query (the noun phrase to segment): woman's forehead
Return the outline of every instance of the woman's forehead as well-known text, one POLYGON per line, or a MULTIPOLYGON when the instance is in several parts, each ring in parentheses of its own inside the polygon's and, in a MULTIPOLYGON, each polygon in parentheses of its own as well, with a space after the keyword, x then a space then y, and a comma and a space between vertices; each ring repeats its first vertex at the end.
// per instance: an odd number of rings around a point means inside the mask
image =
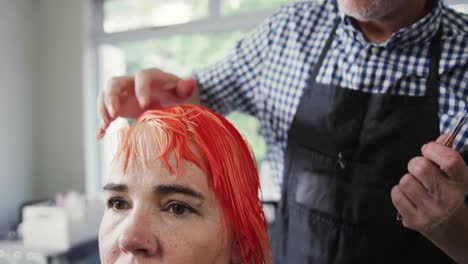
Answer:
MULTIPOLYGON (((173 169, 173 173, 170 172, 167 167, 161 159, 150 162, 145 166, 132 166, 125 171, 119 161, 112 162, 110 172, 107 178, 107 183, 112 183, 125 184, 131 188, 152 188, 157 185, 166 184, 178 184, 197 189, 204 192, 211 191, 207 174, 195 164, 186 160, 181 160, 181 174, 175 169, 173 169)), ((168 159, 168 164, 174 168, 177 168, 176 160, 174 155, 170 155, 168 159)))
MULTIPOLYGON (((150 124, 142 123, 136 126, 132 129, 121 130, 114 139, 116 140, 115 145, 117 146, 112 155, 114 156, 113 161, 120 161, 126 171, 130 166, 132 171, 136 171, 141 167, 145 168, 149 164, 161 158, 170 170, 178 168, 178 161, 185 159, 196 162, 202 169, 208 168, 205 156, 207 154, 200 150, 200 146, 196 143, 190 134, 186 133, 179 134, 169 130, 163 130, 157 127, 152 127, 150 124)), ((204 148, 205 151, 211 151, 204 148)))

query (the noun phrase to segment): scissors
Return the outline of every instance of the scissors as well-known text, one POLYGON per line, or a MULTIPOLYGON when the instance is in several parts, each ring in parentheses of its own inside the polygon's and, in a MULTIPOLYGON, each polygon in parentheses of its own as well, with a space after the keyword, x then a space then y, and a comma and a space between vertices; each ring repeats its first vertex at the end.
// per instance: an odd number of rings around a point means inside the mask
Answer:
POLYGON ((457 135, 468 118, 468 111, 466 108, 463 113, 457 121, 455 126, 453 127, 452 128, 449 133, 449 136, 444 139, 444 146, 451 146, 454 140, 457 135))
MULTIPOLYGON (((453 142, 456 137, 467 120, 468 118, 468 110, 465 108, 464 112, 462 114, 458 119, 455 124, 450 130, 448 134, 445 138, 443 142, 444 146, 448 147, 452 147, 453 142)), ((397 221, 401 221, 402 218, 399 212, 398 212, 396 217, 397 221)))

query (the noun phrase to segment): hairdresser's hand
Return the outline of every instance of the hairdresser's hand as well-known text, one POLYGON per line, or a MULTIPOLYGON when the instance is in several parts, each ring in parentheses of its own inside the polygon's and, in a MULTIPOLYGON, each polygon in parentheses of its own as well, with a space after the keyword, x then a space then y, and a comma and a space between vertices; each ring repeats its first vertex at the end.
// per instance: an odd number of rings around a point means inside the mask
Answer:
POLYGON ((137 118, 144 110, 170 106, 183 103, 191 99, 197 98, 196 83, 194 79, 182 79, 172 74, 166 73, 158 69, 145 69, 132 76, 127 76, 115 77, 110 80, 106 89, 101 91, 98 98, 97 105, 99 126, 98 131, 98 137, 102 137, 110 124, 114 120, 118 117, 137 118))
POLYGON ((422 157, 413 158, 408 165, 408 169, 409 173, 403 176, 398 185, 393 188, 391 192, 392 201, 398 211, 401 215, 403 224, 406 227, 420 232, 426 236, 437 229, 443 228, 443 225, 448 223, 464 206, 464 200, 465 196, 468 192, 468 168, 458 152, 440 143, 443 137, 440 137, 436 142, 432 142, 427 144, 422 147, 422 157))

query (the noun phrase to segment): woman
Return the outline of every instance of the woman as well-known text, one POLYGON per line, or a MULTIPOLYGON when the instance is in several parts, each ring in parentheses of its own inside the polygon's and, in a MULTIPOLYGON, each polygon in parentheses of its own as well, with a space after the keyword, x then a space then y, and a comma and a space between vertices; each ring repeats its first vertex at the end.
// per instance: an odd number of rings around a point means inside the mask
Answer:
POLYGON ((132 262, 165 263, 272 263, 267 233, 266 222, 258 196, 259 182, 257 171, 251 152, 240 134, 225 118, 203 107, 189 105, 185 105, 144 112, 135 124, 122 130, 118 142, 118 149, 111 166, 111 172, 104 188, 106 195, 107 206, 100 228, 99 239, 101 263, 128 263, 132 262))

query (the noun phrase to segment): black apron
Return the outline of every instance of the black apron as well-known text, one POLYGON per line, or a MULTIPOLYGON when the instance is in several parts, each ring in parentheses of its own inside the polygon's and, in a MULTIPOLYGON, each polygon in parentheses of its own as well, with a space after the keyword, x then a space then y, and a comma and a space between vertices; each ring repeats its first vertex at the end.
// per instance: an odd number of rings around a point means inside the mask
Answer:
POLYGON ((336 22, 312 75, 311 84, 304 92, 288 135, 282 196, 278 209, 272 243, 276 264, 333 263, 454 263, 442 251, 417 232, 404 228, 396 219, 396 211, 390 197, 391 189, 407 171, 407 164, 411 158, 420 155, 420 146, 439 137, 438 99, 439 65, 441 49, 441 29, 431 41, 430 52, 430 66, 426 94, 422 96, 406 96, 387 94, 373 94, 331 85, 320 84, 315 81, 325 57, 331 45, 339 22, 336 22))

